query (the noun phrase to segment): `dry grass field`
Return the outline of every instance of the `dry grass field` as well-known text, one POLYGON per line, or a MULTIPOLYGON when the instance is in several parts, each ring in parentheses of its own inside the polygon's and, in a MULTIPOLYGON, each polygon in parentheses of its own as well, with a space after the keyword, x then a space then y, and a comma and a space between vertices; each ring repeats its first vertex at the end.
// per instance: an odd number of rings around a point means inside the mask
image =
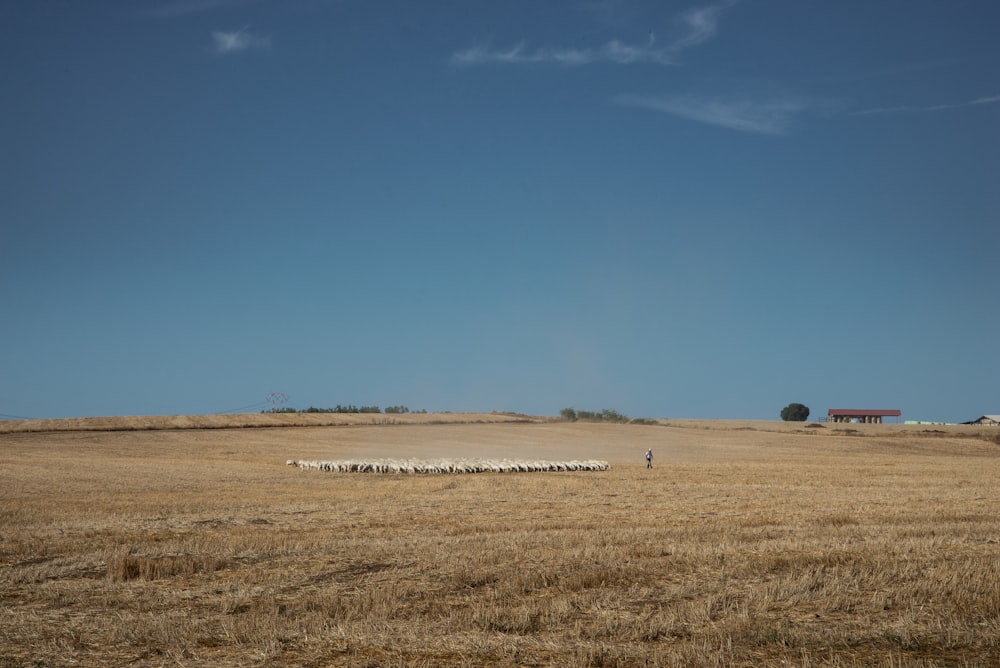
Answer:
POLYGON ((570 423, 503 415, 404 415, 377 425, 372 416, 286 415, 0 423, 0 668, 61 668, 69 666, 1000 666, 1000 432, 989 428, 667 421, 655 425, 570 423), (428 475, 337 474, 286 467, 286 459, 341 459, 364 457, 491 457, 607 460, 610 471, 428 475), (654 469, 646 470, 642 453, 654 449, 654 469))

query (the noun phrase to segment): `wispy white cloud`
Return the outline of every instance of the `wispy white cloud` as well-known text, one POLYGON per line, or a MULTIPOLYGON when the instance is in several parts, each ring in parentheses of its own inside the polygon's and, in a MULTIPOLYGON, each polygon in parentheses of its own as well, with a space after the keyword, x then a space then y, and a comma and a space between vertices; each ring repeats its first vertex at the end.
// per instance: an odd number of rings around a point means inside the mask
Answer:
POLYGON ((614 101, 620 105, 657 111, 693 121, 745 132, 776 135, 783 134, 797 116, 806 110, 809 105, 803 101, 791 98, 753 99, 730 100, 715 98, 709 99, 683 95, 642 96, 642 95, 618 95, 614 101))
POLYGON ((251 49, 265 49, 270 47, 270 37, 254 35, 248 32, 248 25, 239 30, 230 32, 219 30, 211 32, 214 44, 215 53, 226 55, 233 54, 251 49))
POLYGON ((978 98, 968 103, 969 106, 973 105, 986 104, 991 104, 1000 102, 1000 95, 993 96, 989 96, 978 98))
POLYGON ((711 39, 717 34, 719 17, 726 10, 737 4, 740 0, 727 0, 713 5, 693 8, 678 15, 675 21, 686 28, 686 34, 675 41, 671 46, 671 51, 678 51, 699 45, 711 39))
POLYGON ((201 13, 229 6, 235 6, 257 2, 261 0, 172 0, 142 12, 141 15, 149 18, 166 19, 201 13))
POLYGON ((483 44, 452 54, 451 61, 454 65, 467 66, 490 64, 520 64, 549 63, 570 66, 579 66, 603 62, 623 65, 627 64, 648 63, 668 66, 674 62, 666 49, 655 48, 655 40, 651 39, 647 44, 628 44, 614 39, 597 48, 538 48, 531 50, 527 49, 523 42, 504 48, 491 48, 483 44))
POLYGON ((980 105, 1000 103, 1000 95, 981 97, 974 100, 958 103, 943 104, 919 106, 907 105, 888 107, 881 107, 873 108, 852 112, 852 115, 859 116, 883 114, 889 114, 924 113, 956 109, 980 105))
POLYGON ((493 48, 486 45, 479 45, 451 54, 451 62, 456 65, 471 66, 490 64, 519 65, 545 63, 573 66, 579 66, 600 63, 611 63, 623 65, 645 63, 660 65, 674 65, 677 52, 705 43, 716 35, 721 14, 727 9, 737 4, 741 0, 725 0, 715 4, 693 8, 677 16, 675 21, 683 26, 683 34, 671 43, 660 47, 653 32, 646 43, 629 43, 614 39, 598 47, 539 47, 530 49, 522 42, 505 47, 493 48))

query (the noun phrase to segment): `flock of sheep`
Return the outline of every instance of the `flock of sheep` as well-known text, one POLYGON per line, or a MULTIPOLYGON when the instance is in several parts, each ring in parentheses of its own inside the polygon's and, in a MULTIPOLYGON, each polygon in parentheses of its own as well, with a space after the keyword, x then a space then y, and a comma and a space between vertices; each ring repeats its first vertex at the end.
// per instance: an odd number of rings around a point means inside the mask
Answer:
POLYGON ((305 461, 287 460, 287 464, 301 468, 346 473, 386 473, 409 474, 507 472, 569 471, 604 471, 610 468, 608 462, 593 460, 554 461, 518 460, 452 460, 375 459, 369 460, 323 461, 305 461))

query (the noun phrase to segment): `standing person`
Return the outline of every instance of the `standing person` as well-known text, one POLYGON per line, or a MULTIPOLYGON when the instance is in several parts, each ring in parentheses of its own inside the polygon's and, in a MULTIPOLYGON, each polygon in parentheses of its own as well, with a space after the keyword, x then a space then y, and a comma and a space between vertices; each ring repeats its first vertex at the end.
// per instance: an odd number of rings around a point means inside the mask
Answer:
POLYGON ((647 468, 650 469, 652 468, 652 453, 651 448, 646 451, 646 452, 645 456, 647 464, 647 468))

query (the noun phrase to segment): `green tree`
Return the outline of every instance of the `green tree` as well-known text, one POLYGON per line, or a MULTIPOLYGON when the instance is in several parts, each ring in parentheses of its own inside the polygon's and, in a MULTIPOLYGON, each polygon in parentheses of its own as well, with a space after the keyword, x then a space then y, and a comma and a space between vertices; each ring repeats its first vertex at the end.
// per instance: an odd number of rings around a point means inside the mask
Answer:
POLYGON ((781 410, 780 416, 783 421, 790 421, 803 422, 807 420, 811 410, 806 406, 800 403, 791 403, 781 410))

